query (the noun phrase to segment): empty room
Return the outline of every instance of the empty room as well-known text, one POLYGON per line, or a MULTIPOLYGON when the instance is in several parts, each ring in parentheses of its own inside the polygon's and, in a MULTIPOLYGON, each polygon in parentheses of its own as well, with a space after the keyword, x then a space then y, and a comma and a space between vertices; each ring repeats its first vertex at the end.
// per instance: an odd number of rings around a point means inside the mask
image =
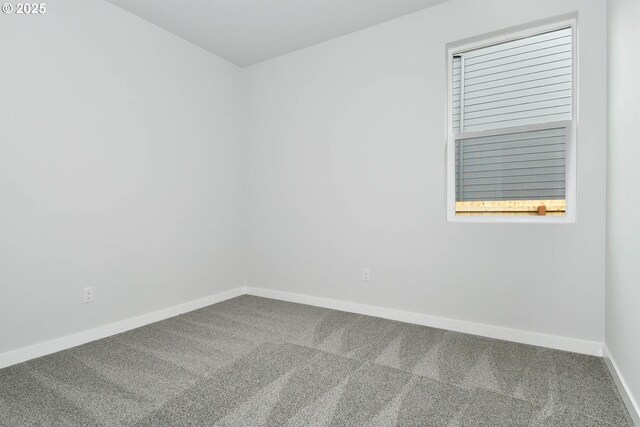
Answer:
POLYGON ((0 426, 290 426, 571 426, 640 427, 640 144, 640 0, 46 0, 29 3, 3 0, 0 30, 0 426))

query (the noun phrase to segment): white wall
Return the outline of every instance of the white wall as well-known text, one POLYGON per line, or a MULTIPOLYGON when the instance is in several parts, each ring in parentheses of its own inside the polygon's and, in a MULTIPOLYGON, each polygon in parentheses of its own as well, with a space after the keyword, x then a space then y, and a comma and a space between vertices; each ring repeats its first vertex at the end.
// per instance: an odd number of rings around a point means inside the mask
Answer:
POLYGON ((604 339, 606 71, 606 11, 604 1, 454 1, 242 70, 104 1, 50 1, 45 16, 0 15, 0 66, 1 217, 0 353, 192 300, 243 285, 243 262, 249 285, 598 342, 604 339), (579 11, 580 75, 578 161, 578 222, 571 225, 446 223, 445 207, 445 43, 574 11, 579 11), (82 305, 82 287, 95 286, 96 302, 82 305), (360 279, 362 266, 372 269, 372 281, 365 285, 360 279), (242 257, 243 232, 247 249, 242 257))
POLYGON ((0 353, 188 301, 241 285, 243 281, 240 212, 240 157, 238 116, 240 74, 238 68, 104 1, 48 1, 46 14, 38 16, 3 15, 0 19, 1 143, 2 280, 0 286, 0 353), (95 302, 82 304, 82 287, 95 286, 95 302))
POLYGON ((604 340, 606 124, 606 3, 602 1, 572 1, 456 0, 245 69, 246 145, 247 285, 336 299, 597 342, 604 340), (446 43, 575 11, 579 11, 579 106, 577 223, 568 225, 447 223, 445 208, 445 148, 446 98, 445 47, 446 43), (371 268, 371 283, 361 282, 361 267, 371 268))
POLYGON ((640 60, 637 54, 640 41, 640 3, 636 0, 609 0, 608 12, 609 20, 609 78, 608 153, 607 255, 606 334, 605 342, 609 351, 629 389, 631 395, 637 406, 640 401, 640 270, 639 258, 640 249, 638 213, 640 209, 640 194, 638 164, 640 160, 640 147, 637 142, 640 131, 640 122, 637 115, 640 110, 640 84, 637 79, 640 74, 640 60))

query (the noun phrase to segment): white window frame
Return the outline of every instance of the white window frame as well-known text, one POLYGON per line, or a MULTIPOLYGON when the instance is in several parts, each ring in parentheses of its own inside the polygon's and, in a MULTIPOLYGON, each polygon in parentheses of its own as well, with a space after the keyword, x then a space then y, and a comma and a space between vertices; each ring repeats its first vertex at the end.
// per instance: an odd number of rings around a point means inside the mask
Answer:
POLYGON ((576 173, 578 102, 578 48, 577 17, 573 16, 569 18, 557 19, 502 32, 498 35, 488 36, 479 36, 459 42, 448 43, 446 51, 447 77, 447 141, 446 145, 447 159, 447 221, 452 222, 493 223, 574 223, 576 219, 576 173), (472 132, 465 132, 455 135, 453 131, 453 56, 469 51, 502 43, 532 36, 566 28, 572 28, 572 53, 571 120, 550 122, 546 123, 472 132), (566 142, 566 167, 565 171, 566 189, 566 211, 564 216, 498 216, 480 215, 476 216, 456 215, 455 143, 456 139, 505 134, 559 127, 565 127, 567 131, 566 142))

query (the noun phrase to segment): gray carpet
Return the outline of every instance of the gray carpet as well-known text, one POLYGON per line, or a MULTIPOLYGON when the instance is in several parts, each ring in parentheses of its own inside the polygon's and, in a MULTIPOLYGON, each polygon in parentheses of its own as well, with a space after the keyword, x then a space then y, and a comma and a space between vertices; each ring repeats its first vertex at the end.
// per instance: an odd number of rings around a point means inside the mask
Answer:
POLYGON ((633 425, 602 359, 594 357, 507 342, 376 318, 250 296, 243 296, 161 322, 35 360, 0 370, 0 426, 307 426, 343 425, 376 426, 627 426, 633 425))

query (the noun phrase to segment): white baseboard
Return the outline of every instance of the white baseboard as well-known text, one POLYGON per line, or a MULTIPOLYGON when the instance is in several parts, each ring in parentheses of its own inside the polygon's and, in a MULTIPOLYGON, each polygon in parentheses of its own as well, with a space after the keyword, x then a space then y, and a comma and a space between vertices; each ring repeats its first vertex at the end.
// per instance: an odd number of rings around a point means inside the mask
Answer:
POLYGON ((606 345, 604 347, 604 359, 615 382, 622 398, 636 426, 640 426, 640 405, 635 400, 614 359, 608 349, 606 345))
POLYGON ((127 319, 48 341, 6 352, 0 354, 0 368, 9 366, 80 345, 120 333, 175 316, 236 297, 245 294, 244 286, 233 289, 149 313, 127 319))
POLYGON ((206 297, 142 315, 30 346, 17 349, 0 354, 0 368, 9 366, 120 333, 242 295, 247 294, 367 315, 465 333, 586 354, 602 356, 602 343, 519 330, 399 310, 325 298, 253 287, 239 287, 206 297))
POLYGON ((252 295, 327 308, 367 315, 426 326, 493 338, 527 344, 591 355, 602 356, 602 343, 514 329, 453 319, 434 316, 418 313, 319 297, 261 288, 247 287, 246 292, 252 295))

